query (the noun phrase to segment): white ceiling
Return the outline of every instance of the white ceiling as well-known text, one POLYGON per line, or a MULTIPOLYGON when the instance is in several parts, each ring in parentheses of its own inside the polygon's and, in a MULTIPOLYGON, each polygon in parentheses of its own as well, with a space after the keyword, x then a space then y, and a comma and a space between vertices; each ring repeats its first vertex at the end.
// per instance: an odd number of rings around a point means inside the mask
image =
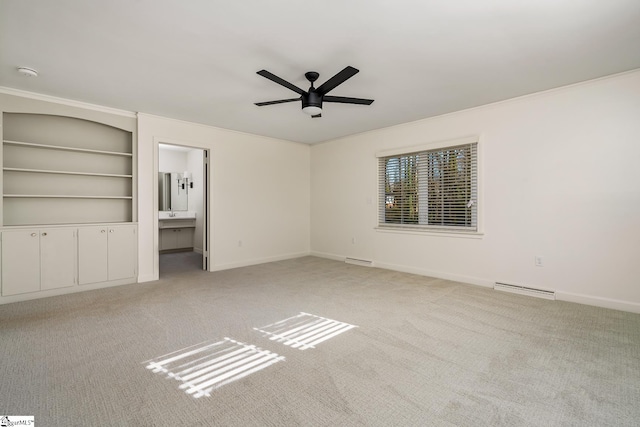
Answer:
POLYGON ((640 68, 640 0, 314 0, 184 0, 0 0, 0 86, 201 123, 229 129, 306 143, 314 143, 450 112, 633 69, 640 68), (305 71, 320 72, 319 85, 349 64, 361 72, 331 92, 331 95, 376 99, 371 106, 326 103, 321 119, 312 119, 301 112, 298 102, 257 108, 254 102, 297 97, 293 92, 256 74, 263 68, 306 90, 305 71), (28 78, 17 74, 16 66, 37 68, 40 77, 28 78))

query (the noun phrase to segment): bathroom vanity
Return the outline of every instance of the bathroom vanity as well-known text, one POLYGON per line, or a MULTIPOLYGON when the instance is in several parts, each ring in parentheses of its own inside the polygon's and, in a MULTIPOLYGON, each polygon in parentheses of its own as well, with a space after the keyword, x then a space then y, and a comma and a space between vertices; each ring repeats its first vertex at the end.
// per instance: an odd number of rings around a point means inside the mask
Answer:
POLYGON ((194 233, 196 224, 195 213, 187 211, 169 212, 171 211, 159 211, 159 252, 189 251, 193 250, 194 242, 194 233))

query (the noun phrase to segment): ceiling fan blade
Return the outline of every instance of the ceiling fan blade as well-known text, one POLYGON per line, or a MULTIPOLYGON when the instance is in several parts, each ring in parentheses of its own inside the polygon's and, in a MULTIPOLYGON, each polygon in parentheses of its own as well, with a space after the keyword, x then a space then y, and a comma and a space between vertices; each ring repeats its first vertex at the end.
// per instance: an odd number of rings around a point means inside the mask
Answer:
POLYGON ((307 94, 305 93, 307 92, 303 90, 294 85, 275 75, 265 70, 261 70, 256 73, 260 75, 291 90, 301 95, 307 94))
POLYGON ((297 101, 298 101, 302 98, 292 98, 290 99, 276 100, 272 101, 262 102, 255 103, 255 105, 260 106, 272 105, 276 104, 292 102, 297 101))
POLYGON ((312 115, 311 118, 319 118, 323 116, 320 114, 316 114, 318 115, 312 115))
POLYGON ((324 102, 346 103, 350 104, 354 104, 369 105, 375 101, 370 99, 353 98, 349 97, 331 96, 324 96, 323 99, 324 102))
POLYGON ((324 95, 353 76, 359 72, 359 70, 351 66, 347 66, 341 71, 332 77, 316 89, 316 92, 322 95, 324 95))

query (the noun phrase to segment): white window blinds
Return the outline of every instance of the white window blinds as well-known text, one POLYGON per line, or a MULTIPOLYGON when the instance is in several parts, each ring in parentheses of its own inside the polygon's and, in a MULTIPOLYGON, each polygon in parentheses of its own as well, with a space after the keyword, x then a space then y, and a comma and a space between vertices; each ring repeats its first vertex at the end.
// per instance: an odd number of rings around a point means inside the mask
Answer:
POLYGON ((477 231, 477 142, 383 157, 379 157, 379 227, 389 227, 448 230, 467 231, 477 231))

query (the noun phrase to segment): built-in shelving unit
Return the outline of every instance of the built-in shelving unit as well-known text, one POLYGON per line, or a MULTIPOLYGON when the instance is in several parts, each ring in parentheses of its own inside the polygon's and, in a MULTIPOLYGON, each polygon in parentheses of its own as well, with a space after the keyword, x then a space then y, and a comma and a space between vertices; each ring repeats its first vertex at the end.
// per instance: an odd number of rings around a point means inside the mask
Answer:
POLYGON ((2 226, 99 223, 112 222, 132 222, 134 206, 133 141, 131 132, 96 122, 65 116, 5 112, 3 116, 2 179, 3 187, 2 210, 2 226))
POLYGON ((93 106, 85 107, 5 94, 0 91, 0 186, 2 193, 0 200, 0 304, 137 282, 137 260, 136 119, 133 113, 102 110, 93 106))

